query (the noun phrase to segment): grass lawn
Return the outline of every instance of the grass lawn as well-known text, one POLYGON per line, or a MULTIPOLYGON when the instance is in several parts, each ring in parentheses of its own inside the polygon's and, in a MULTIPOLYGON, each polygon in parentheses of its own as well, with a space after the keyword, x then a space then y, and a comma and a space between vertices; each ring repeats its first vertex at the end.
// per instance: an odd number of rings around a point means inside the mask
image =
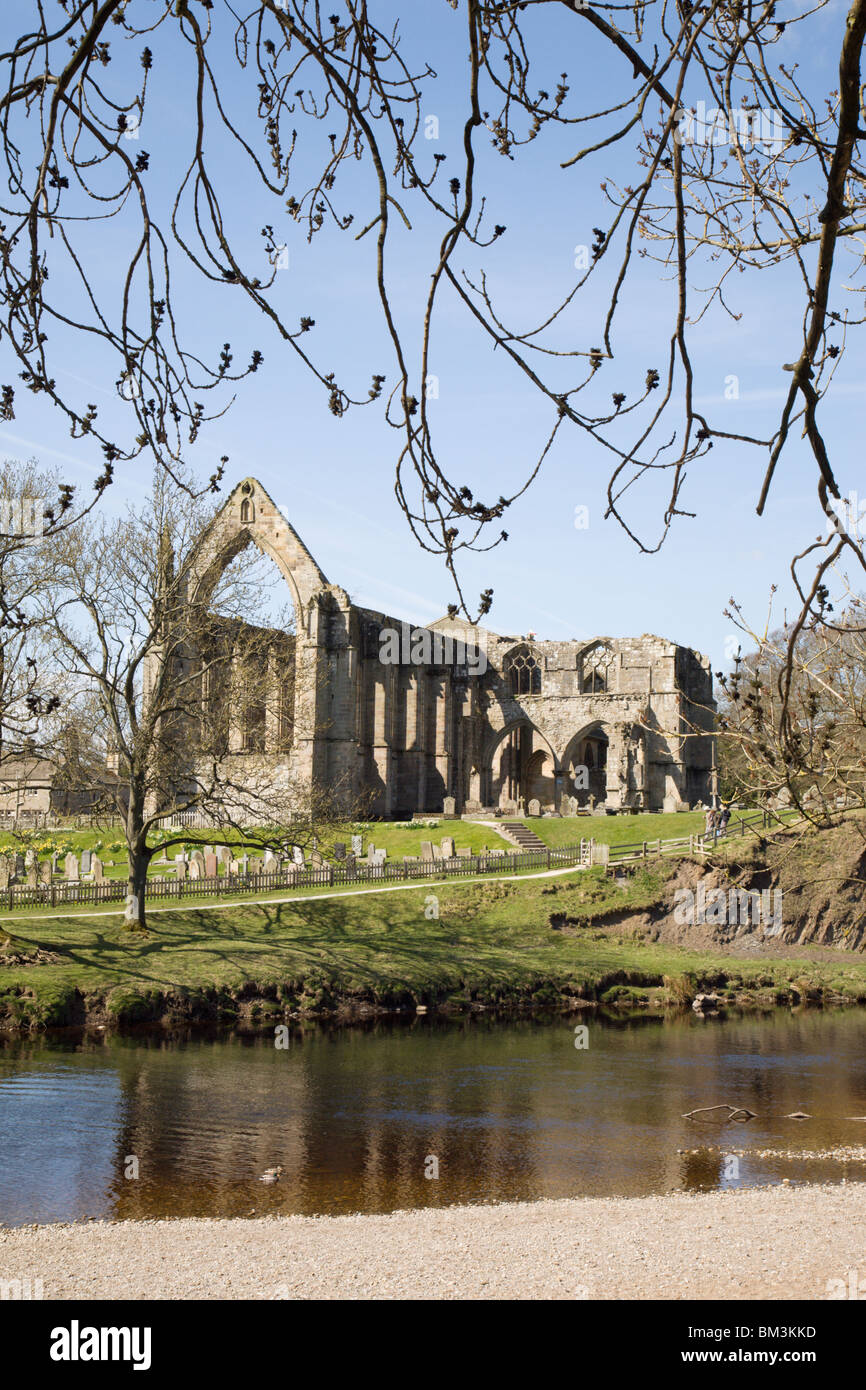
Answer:
POLYGON ((212 1016, 231 1020, 245 996, 260 996, 276 1014, 295 1011, 314 1013, 346 1000, 385 1006, 450 1001, 556 1003, 563 993, 596 995, 618 988, 661 990, 665 978, 692 974, 698 982, 768 989, 771 993, 804 978, 847 996, 866 998, 866 964, 848 955, 825 962, 799 958, 740 958, 719 952, 686 950, 654 942, 642 933, 623 937, 600 926, 606 916, 664 901, 671 864, 661 863, 635 874, 624 891, 597 869, 573 877, 508 883, 443 883, 404 891, 269 905, 244 903, 225 911, 184 910, 152 916, 147 937, 128 934, 119 917, 70 916, 57 920, 16 919, 11 950, 31 953, 38 947, 58 958, 49 963, 0 966, 0 1015, 21 1024, 52 1025, 72 1022, 96 1001, 112 1017, 129 1022, 164 1014, 167 999, 182 1012, 193 996, 210 1001, 212 1016), (429 919, 432 892, 437 901, 439 918, 429 919), (552 915, 565 918, 566 930, 553 929, 552 915))

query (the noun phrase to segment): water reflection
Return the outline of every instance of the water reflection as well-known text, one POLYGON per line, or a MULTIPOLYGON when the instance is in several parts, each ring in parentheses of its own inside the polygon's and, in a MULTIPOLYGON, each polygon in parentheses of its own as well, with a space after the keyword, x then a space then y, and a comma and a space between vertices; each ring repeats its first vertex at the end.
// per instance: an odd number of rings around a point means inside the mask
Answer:
POLYGON ((633 1195, 794 1179, 820 1182, 866 1176, 866 1164, 813 1156, 833 1147, 866 1145, 866 1125, 847 1118, 866 1113, 866 1014, 778 1013, 768 1017, 710 1023, 692 1018, 619 1025, 591 1019, 589 1049, 575 1049, 572 1023, 562 1019, 508 1023, 474 1019, 448 1023, 427 1019, 349 1029, 310 1028, 293 1033, 288 1050, 275 1049, 273 1036, 105 1037, 101 1039, 8 1041, 0 1049, 0 1220, 8 1224, 100 1217, 383 1211, 411 1206, 585 1195, 633 1195), (684 1120, 683 1112, 722 1100, 758 1112, 751 1122, 723 1125, 684 1120), (279 1185, 263 1186, 259 1175, 279 1163, 285 1169, 279 1185), (425 1179, 425 1159, 438 1158, 439 1179, 425 1179), (801 1108, 814 1117, 801 1123, 784 1117, 801 1108), (138 1179, 126 1179, 131 1155, 138 1159, 138 1179), (731 1153, 738 1155, 739 1177, 730 1177, 731 1153))

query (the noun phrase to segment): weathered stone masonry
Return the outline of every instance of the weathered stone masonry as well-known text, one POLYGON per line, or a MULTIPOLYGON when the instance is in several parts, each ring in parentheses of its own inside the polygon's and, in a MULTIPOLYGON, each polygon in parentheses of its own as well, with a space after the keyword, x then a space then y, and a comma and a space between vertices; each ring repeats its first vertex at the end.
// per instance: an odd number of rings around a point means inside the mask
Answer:
MULTIPOLYGON (((220 572, 251 541, 272 558, 290 587, 296 614, 293 681, 284 676, 287 646, 283 641, 273 668, 285 708, 259 718, 255 755, 285 770, 286 779, 303 790, 315 784, 344 791, 348 799, 371 798, 368 809, 379 816, 404 818, 416 811, 442 811, 445 797, 453 797, 457 813, 492 807, 529 812, 530 801, 567 815, 588 804, 661 810, 712 799, 715 790, 712 673, 707 658, 660 637, 556 642, 501 635, 446 617, 426 630, 466 643, 474 660, 387 664, 382 661, 382 630, 401 629, 401 620, 354 605, 345 590, 328 581, 297 535, 258 482, 250 478, 234 489, 201 545, 191 585, 190 599, 205 600, 220 572), (471 672, 487 660, 484 675, 471 672)), ((241 728, 234 749, 246 751, 241 728)))

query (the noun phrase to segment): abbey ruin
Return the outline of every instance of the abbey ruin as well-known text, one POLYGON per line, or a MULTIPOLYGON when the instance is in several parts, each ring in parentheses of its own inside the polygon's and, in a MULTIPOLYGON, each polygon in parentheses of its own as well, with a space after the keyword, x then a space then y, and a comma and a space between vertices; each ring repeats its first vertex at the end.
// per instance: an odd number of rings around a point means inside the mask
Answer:
POLYGON ((234 711, 228 754, 238 768, 264 766, 297 787, 343 789, 348 799, 365 800, 372 816, 405 819, 417 812, 575 814, 584 808, 672 810, 714 801, 715 787, 712 672, 707 658, 660 636, 563 641, 538 641, 534 635, 503 635, 448 617, 422 627, 355 605, 345 590, 328 581, 288 521, 256 480, 248 478, 233 490, 200 545, 191 582, 190 601, 205 601, 217 575, 251 542, 273 559, 289 588, 296 617, 295 634, 271 633, 268 640, 269 689, 253 705, 234 711))

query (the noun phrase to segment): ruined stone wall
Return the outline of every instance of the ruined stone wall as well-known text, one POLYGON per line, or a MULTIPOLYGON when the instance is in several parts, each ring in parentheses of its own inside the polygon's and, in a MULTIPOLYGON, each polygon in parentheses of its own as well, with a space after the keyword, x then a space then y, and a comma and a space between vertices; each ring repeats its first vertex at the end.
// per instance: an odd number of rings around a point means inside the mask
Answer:
POLYGON ((295 603, 297 626, 292 750, 281 758, 297 784, 328 786, 359 813, 404 818, 416 811, 441 811, 446 797, 453 797, 457 811, 498 805, 527 807, 530 799, 566 814, 589 798, 617 809, 628 806, 655 809, 711 799, 714 773, 712 676, 706 659, 659 636, 558 642, 505 636, 446 618, 414 632, 467 643, 469 649, 442 659, 418 660, 405 650, 397 661, 383 660, 384 634, 406 628, 399 618, 353 605, 345 591, 328 582, 293 530, 255 480, 248 480, 233 491, 202 551, 197 582, 204 592, 216 572, 251 540, 272 556, 287 580, 295 603), (589 788, 575 791, 581 757, 589 758, 589 788), (522 676, 511 674, 515 662, 522 663, 522 676))

